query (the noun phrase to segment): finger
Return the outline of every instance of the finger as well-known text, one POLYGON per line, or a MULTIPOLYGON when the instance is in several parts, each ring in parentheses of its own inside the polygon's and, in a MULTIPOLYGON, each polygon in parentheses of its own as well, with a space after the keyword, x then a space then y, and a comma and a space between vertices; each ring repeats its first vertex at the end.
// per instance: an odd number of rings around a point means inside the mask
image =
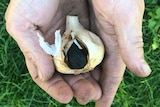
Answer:
MULTIPOLYGON (((95 96, 93 100, 97 100, 101 97, 102 93, 101 89, 98 83, 93 77, 90 72, 95 72, 93 71, 88 72, 90 73, 86 73, 82 74, 85 78, 86 79, 95 87, 96 91, 95 96)), ((99 75, 101 71, 97 69, 97 71, 100 71, 98 72, 97 73, 97 77, 99 75)))
POLYGON ((94 99, 96 95, 96 90, 92 83, 91 83, 81 75, 65 75, 63 76, 65 79, 69 84, 71 86, 74 93, 74 97, 75 96, 78 103, 83 104, 83 105, 88 103, 90 101, 94 99))
POLYGON ((33 80, 34 80, 37 85, 38 85, 52 97, 56 100, 62 103, 66 103, 70 102, 73 96, 73 94, 72 90, 66 82, 59 76, 55 74, 50 80, 46 81, 41 81, 41 80, 38 76, 37 68, 33 61, 31 61, 27 59, 26 62, 28 68, 31 76, 33 80))
POLYGON ((125 70, 125 66, 120 56, 118 55, 117 55, 111 54, 113 55, 109 55, 107 59, 106 57, 103 67, 103 70, 100 82, 102 90, 102 97, 98 100, 96 102, 96 107, 110 107, 111 105, 117 90, 119 85, 121 81, 125 70))
POLYGON ((142 21, 144 8, 142 1, 138 3, 134 3, 134 7, 132 2, 127 2, 128 6, 123 6, 123 8, 117 8, 117 12, 115 12, 115 19, 113 18, 117 35, 118 35, 118 40, 122 57, 125 63, 130 70, 137 75, 143 77, 147 76, 150 74, 151 70, 144 58, 143 44, 142 33, 141 28, 142 30, 142 21), (126 9, 129 7, 130 5, 130 9, 126 9), (119 18, 116 18, 117 17, 119 18))

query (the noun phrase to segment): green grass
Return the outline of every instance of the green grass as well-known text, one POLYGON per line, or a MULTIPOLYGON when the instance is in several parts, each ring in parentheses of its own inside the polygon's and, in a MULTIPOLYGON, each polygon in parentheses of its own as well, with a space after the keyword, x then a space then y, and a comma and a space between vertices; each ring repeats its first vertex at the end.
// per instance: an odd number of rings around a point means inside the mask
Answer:
MULTIPOLYGON (((29 74, 25 65, 25 61, 23 56, 19 48, 16 43, 8 34, 5 29, 5 25, 4 14, 8 4, 9 0, 1 0, 0 3, 0 107, 46 107, 94 107, 94 101, 84 106, 79 105, 74 98, 69 104, 65 105, 58 102, 53 99, 37 86, 32 80, 29 74)), ((156 2, 159 0, 146 0, 146 9, 143 21, 144 47, 145 53, 145 57, 152 69, 152 74, 148 77, 144 78, 140 78, 135 76, 127 70, 124 76, 124 78, 120 86, 113 103, 111 107, 160 107, 160 72, 159 74, 160 68, 160 34, 158 34, 158 30, 160 27, 160 3, 156 2)))

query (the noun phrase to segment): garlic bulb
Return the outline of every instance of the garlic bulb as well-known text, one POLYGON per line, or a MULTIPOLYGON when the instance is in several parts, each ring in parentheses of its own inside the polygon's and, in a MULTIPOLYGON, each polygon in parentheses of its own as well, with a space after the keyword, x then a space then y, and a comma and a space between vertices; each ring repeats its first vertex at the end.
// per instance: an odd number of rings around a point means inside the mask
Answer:
POLYGON ((37 34, 38 38, 39 36, 39 41, 40 45, 46 53, 52 55, 54 60, 55 66, 57 70, 58 71, 65 74, 77 74, 87 72, 94 69, 102 60, 104 56, 104 46, 102 42, 98 36, 91 32, 83 28, 84 27, 80 24, 77 16, 67 16, 66 21, 66 29, 61 39, 60 29, 55 32, 55 44, 50 45, 46 42, 44 40, 43 36, 38 33, 37 34))

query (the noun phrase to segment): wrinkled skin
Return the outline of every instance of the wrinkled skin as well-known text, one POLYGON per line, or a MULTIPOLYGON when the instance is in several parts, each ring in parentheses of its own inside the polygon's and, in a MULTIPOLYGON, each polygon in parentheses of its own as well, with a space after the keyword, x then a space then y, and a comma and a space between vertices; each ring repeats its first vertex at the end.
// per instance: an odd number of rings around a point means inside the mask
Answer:
POLYGON ((141 26, 142 28, 142 20, 144 9, 144 0, 92 0, 88 1, 89 7, 86 0, 77 0, 76 2, 73 0, 11 0, 6 13, 6 22, 7 30, 10 34, 17 42, 25 57, 27 66, 30 74, 34 81, 44 90, 51 96, 58 101, 62 103, 68 103, 74 95, 80 104, 85 104, 92 100, 96 100, 96 107, 109 107, 113 100, 118 87, 122 79, 126 66, 135 74, 139 76, 144 77, 149 75, 151 70, 147 64, 144 59, 143 44, 141 26), (39 32, 43 34, 45 38, 49 43, 53 43, 54 39, 54 33, 56 29, 61 29, 61 33, 63 33, 65 29, 65 19, 66 15, 78 15, 81 23, 86 28, 90 29, 101 37, 104 43, 106 51, 106 55, 102 64, 102 66, 96 68, 95 70, 88 73, 77 75, 63 75, 55 72, 55 68, 53 62, 52 57, 48 55, 43 51, 39 45, 37 36, 35 32, 39 32))

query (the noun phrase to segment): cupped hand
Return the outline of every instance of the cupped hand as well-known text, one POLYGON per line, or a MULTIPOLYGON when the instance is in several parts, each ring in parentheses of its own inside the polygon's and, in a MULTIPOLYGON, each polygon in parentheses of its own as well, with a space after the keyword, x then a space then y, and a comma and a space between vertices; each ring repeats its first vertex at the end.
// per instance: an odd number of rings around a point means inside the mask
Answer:
POLYGON ((43 34, 46 41, 53 44, 54 38, 54 33, 56 29, 61 29, 61 33, 63 33, 65 29, 65 21, 66 15, 78 15, 81 23, 85 28, 89 28, 89 17, 87 4, 85 0, 76 0, 78 1, 70 0, 11 0, 9 4, 8 8, 6 12, 6 24, 7 30, 14 39, 15 39, 23 53, 25 57, 26 63, 30 74, 34 81, 44 90, 51 96, 58 101, 63 103, 67 103, 71 100, 74 95, 80 104, 85 104, 91 100, 95 100, 99 99, 101 95, 101 91, 100 87, 96 81, 92 77, 89 73, 81 75, 61 75, 55 72, 53 61, 51 56, 47 55, 42 49, 39 44, 37 35, 37 31, 38 32, 43 34))
POLYGON ((116 93, 116 92, 121 81, 125 70, 125 66, 127 66, 130 70, 131 71, 138 76, 143 77, 147 76, 149 75, 151 71, 148 65, 144 59, 143 43, 142 34, 142 22, 144 10, 144 1, 142 0, 90 0, 90 2, 92 2, 93 11, 94 13, 92 19, 95 22, 91 25, 94 32, 95 30, 97 34, 101 36, 101 37, 104 42, 106 49, 106 55, 102 68, 102 73, 100 77, 100 81, 99 82, 102 88, 102 97, 96 102, 96 106, 99 107, 106 107, 110 106, 116 93))

